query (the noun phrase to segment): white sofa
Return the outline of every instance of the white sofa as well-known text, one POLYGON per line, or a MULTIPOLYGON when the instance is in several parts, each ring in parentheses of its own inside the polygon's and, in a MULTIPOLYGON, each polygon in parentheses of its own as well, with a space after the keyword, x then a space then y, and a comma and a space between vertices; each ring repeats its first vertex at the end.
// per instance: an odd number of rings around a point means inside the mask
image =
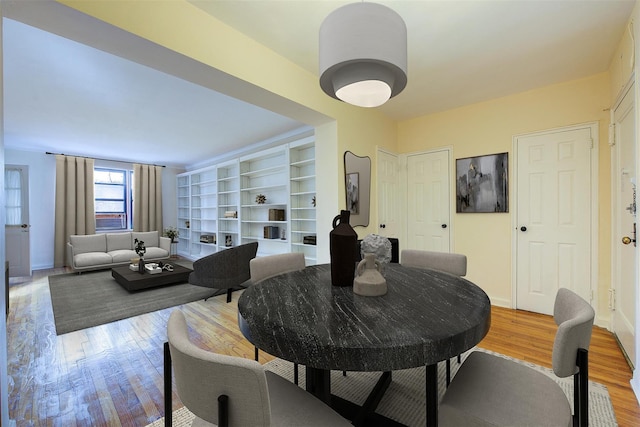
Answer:
POLYGON ((135 239, 143 241, 146 248, 146 252, 143 257, 145 261, 155 261, 169 258, 171 239, 160 236, 156 230, 150 232, 134 232, 108 233, 88 235, 71 235, 67 244, 68 258, 74 271, 79 272, 89 270, 104 269, 119 265, 124 265, 130 263, 132 258, 139 258, 134 249, 135 239))

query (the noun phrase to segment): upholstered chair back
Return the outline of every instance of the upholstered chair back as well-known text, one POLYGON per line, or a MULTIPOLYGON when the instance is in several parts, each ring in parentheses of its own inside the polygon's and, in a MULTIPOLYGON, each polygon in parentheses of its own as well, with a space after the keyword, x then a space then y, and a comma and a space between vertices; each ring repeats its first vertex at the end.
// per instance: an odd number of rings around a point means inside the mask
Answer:
POLYGON ((442 271, 462 277, 466 275, 467 267, 467 257, 461 254, 440 252, 409 249, 404 249, 401 253, 400 263, 405 266, 418 268, 431 269, 442 271))
POLYGON ((218 396, 223 395, 229 396, 229 419, 233 421, 233 425, 269 426, 271 422, 271 412, 268 388, 264 368, 258 362, 242 358, 216 354, 197 347, 189 339, 187 324, 183 313, 179 310, 174 310, 169 318, 167 332, 177 391, 183 404, 198 417, 210 423, 218 424, 218 396))
POLYGON ((303 253, 286 253, 282 254, 279 254, 253 258, 250 262, 251 283, 256 284, 262 281, 280 274, 302 270, 305 268, 305 259, 303 253))
POLYGON ((558 327, 555 338, 552 356, 552 364, 554 372, 558 377, 567 377, 577 373, 576 358, 579 347, 588 350, 590 344, 595 313, 592 307, 583 299, 571 290, 564 288, 560 288, 556 296, 554 307, 554 319, 558 327))

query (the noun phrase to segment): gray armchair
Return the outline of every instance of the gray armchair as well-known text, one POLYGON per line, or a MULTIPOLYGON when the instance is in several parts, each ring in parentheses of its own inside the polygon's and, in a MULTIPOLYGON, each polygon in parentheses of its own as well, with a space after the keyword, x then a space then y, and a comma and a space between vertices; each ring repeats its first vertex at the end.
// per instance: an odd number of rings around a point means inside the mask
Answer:
POLYGON ((231 302, 231 295, 233 291, 247 286, 251 278, 249 265, 251 260, 256 257, 258 242, 254 242, 233 247, 228 248, 196 260, 193 264, 193 271, 189 276, 189 284, 217 289, 227 289, 227 302, 231 302))
POLYGON ((554 307, 554 320, 558 326, 553 347, 552 358, 553 371, 559 377, 574 376, 574 415, 572 416, 570 403, 560 386, 550 377, 526 366, 498 356, 481 352, 473 352, 464 362, 445 393, 439 408, 439 426, 552 426, 588 426, 588 352, 595 313, 592 307, 578 295, 562 287, 557 294, 554 307))
POLYGON ((301 388, 269 371, 257 362, 243 358, 217 354, 200 348, 190 340, 185 315, 179 310, 174 310, 169 319, 167 329, 168 341, 164 347, 165 426, 172 427, 172 371, 174 371, 177 393, 183 403, 196 417, 193 425, 198 425, 239 426, 350 426, 351 424, 323 402, 301 388))

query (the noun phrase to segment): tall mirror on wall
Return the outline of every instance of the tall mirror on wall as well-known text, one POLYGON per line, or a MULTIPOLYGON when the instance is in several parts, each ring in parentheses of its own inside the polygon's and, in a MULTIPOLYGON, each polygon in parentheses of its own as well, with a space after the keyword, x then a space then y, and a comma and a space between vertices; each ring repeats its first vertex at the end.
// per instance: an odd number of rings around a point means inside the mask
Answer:
POLYGON ((346 210, 350 210, 350 226, 369 226, 370 208, 371 165, 370 157, 360 157, 347 150, 344 155, 345 182, 346 196, 346 210))

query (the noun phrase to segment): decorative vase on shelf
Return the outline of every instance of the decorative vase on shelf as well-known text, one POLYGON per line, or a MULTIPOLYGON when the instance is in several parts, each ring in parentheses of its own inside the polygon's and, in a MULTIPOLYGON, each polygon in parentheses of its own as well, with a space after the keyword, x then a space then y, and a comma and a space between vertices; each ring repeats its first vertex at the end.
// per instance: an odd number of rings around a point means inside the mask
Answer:
POLYGON ((336 216, 333 221, 333 229, 330 233, 330 252, 331 274, 331 283, 335 286, 352 286, 353 284, 356 262, 357 234, 349 223, 350 215, 350 211, 342 209, 340 215, 336 216))
POLYGON ((376 257, 375 253, 365 253, 363 261, 362 259, 356 269, 356 276, 353 284, 354 288, 353 293, 364 296, 380 296, 387 293, 387 284, 385 279, 382 275, 380 271, 382 264, 376 257))

